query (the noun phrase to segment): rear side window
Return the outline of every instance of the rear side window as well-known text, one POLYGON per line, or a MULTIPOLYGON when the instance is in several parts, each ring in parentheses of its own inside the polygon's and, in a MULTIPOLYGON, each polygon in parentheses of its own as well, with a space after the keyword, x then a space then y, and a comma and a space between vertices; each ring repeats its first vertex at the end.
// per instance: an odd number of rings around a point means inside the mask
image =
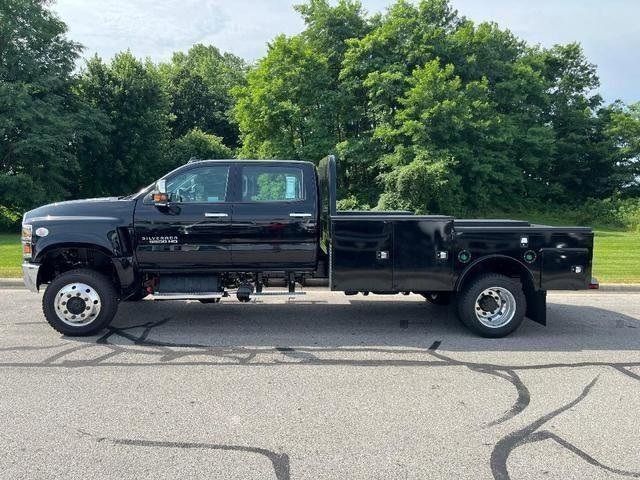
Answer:
POLYGON ((303 172, 301 168, 295 167, 261 166, 246 166, 242 168, 242 201, 249 202, 297 201, 304 200, 305 196, 303 185, 303 172))

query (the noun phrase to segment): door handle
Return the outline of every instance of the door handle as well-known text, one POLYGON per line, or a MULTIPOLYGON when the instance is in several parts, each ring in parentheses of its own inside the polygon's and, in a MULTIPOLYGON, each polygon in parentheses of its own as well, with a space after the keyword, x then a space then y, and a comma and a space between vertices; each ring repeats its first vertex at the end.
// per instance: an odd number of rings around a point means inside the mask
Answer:
POLYGON ((301 218, 307 218, 312 217, 312 214, 310 213, 290 213, 289 215, 290 217, 301 218))
POLYGON ((211 218, 219 218, 228 217, 228 214, 226 213, 213 213, 207 212, 203 215, 206 217, 211 218))

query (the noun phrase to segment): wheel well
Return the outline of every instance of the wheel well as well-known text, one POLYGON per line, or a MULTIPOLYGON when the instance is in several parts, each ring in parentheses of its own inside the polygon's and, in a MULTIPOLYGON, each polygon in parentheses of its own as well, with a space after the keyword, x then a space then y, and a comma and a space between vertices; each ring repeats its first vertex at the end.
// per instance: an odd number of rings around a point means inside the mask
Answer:
POLYGON ((503 256, 497 256, 480 260, 464 271, 458 280, 456 287, 456 291, 460 291, 471 281, 481 275, 489 273, 493 273, 505 275, 514 278, 519 278, 526 294, 535 291, 535 286, 532 274, 523 264, 512 258, 503 256))
POLYGON ((110 256, 99 248, 88 246, 73 246, 71 247, 64 247, 54 248, 44 253, 39 274, 39 283, 43 284, 51 282, 55 277, 67 271, 80 268, 87 268, 102 273, 113 281, 115 286, 119 287, 119 281, 118 276, 110 256))

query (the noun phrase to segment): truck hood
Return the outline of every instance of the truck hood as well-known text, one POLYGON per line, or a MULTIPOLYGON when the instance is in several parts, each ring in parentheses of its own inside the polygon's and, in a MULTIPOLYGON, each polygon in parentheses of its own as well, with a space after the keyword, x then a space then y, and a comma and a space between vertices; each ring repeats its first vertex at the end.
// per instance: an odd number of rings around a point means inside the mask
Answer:
POLYGON ((135 205, 135 199, 127 198, 109 197, 88 199, 59 202, 48 204, 29 211, 24 214, 24 222, 29 223, 37 223, 41 221, 72 220, 105 220, 117 223, 129 224, 131 222, 135 205))

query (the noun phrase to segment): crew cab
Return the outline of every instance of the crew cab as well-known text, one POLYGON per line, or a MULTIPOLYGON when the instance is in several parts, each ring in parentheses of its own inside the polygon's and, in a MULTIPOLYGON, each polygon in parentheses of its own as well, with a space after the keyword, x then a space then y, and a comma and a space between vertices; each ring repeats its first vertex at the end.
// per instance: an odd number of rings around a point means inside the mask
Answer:
POLYGON ((178 168, 135 195, 55 203, 29 211, 24 216, 22 228, 24 284, 35 293, 46 284, 42 302, 44 314, 51 327, 66 335, 94 335, 114 319, 120 300, 196 300, 213 304, 234 293, 240 302, 262 295, 302 295, 297 287, 311 277, 327 277, 329 289, 350 294, 393 294, 413 292, 440 306, 454 302, 460 320, 473 331, 485 337, 502 337, 514 331, 526 317, 546 325, 546 291, 551 290, 574 290, 598 287, 592 276, 593 231, 584 227, 560 228, 512 220, 464 220, 442 215, 417 215, 402 211, 338 211, 336 207, 336 159, 329 155, 316 166, 308 162, 276 160, 208 160, 191 162, 178 168), (287 288, 273 291, 275 283, 283 283, 287 288))

